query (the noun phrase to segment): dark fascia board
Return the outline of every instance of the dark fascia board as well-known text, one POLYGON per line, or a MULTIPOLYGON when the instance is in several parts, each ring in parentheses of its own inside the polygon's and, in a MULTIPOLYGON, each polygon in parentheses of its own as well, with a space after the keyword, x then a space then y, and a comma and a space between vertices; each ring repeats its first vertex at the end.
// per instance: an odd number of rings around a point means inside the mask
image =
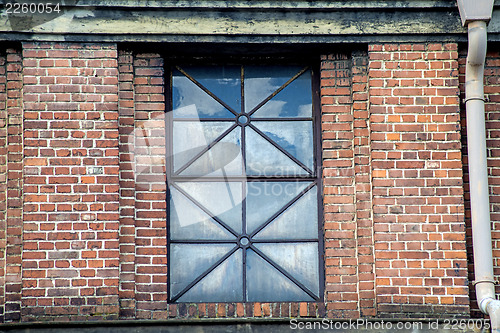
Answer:
POLYGON ((292 1, 281 1, 259 0, 244 1, 238 0, 142 0, 74 0, 67 2, 72 3, 76 6, 111 7, 146 8, 179 9, 179 8, 192 9, 284 9, 290 10, 295 9, 301 10, 305 9, 309 10, 354 9, 406 8, 457 8, 456 0, 358 0, 348 1, 344 0, 292 1))
MULTIPOLYGON (((220 46, 225 45, 229 48, 233 45, 245 44, 252 45, 267 45, 271 44, 280 47, 283 45, 293 46, 299 48, 314 46, 329 44, 330 45, 349 44, 354 43, 358 44, 379 43, 416 43, 447 42, 451 43, 458 42, 467 42, 467 34, 443 34, 417 35, 413 34, 401 35, 369 35, 339 35, 325 36, 315 35, 309 36, 299 35, 293 36, 283 35, 279 36, 271 35, 247 36, 181 35, 161 35, 141 34, 127 35, 127 36, 108 34, 73 34, 64 36, 64 38, 55 39, 53 34, 48 34, 44 35, 27 33, 14 33, 2 34, 0 31, 0 41, 20 42, 29 41, 42 41, 49 42, 53 41, 66 42, 80 42, 121 43, 164 43, 175 44, 179 49, 184 44, 196 44, 198 48, 208 46, 216 43, 220 46)), ((488 41, 500 41, 500 34, 489 34, 488 41)), ((224 52, 219 48, 216 52, 224 52)))

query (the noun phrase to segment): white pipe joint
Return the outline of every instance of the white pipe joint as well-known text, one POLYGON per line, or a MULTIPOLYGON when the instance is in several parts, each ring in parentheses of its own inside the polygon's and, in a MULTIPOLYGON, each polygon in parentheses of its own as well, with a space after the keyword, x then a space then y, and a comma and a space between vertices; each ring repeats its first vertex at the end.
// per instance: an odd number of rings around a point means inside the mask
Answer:
POLYGON ((494 333, 499 333, 500 331, 500 301, 490 298, 486 298, 482 300, 482 306, 479 307, 486 307, 485 312, 489 315, 491 324, 491 332, 494 333))
POLYGON ((487 45, 487 33, 486 22, 482 21, 475 21, 468 24, 469 43, 467 59, 466 82, 466 95, 465 102, 476 99, 479 100, 484 101, 484 89, 483 85, 484 67, 487 45))

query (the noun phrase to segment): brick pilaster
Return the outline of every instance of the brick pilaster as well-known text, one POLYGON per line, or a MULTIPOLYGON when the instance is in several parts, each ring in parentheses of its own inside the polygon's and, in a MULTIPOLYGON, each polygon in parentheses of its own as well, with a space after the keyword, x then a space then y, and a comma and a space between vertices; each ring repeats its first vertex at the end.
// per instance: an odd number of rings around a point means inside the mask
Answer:
POLYGON ((351 86, 352 63, 347 55, 328 55, 321 58, 321 99, 322 115, 324 211, 326 296, 327 310, 328 317, 341 318, 355 318, 359 317, 358 281, 357 270, 358 263, 356 237, 356 216, 353 150, 354 144, 352 95, 351 86))
POLYGON ((23 125, 22 72, 21 55, 19 51, 14 49, 7 49, 7 55, 6 72, 7 80, 6 84, 7 100, 7 179, 7 205, 6 228, 6 244, 5 248, 6 258, 5 281, 5 321, 13 322, 20 321, 21 317, 22 268, 21 266, 23 246, 22 242, 23 224, 22 215, 23 209, 22 205, 23 195, 23 125))
POLYGON ((163 59, 157 54, 140 54, 135 57, 133 66, 135 74, 134 81, 135 129, 134 133, 135 195, 135 229, 136 235, 135 258, 135 283, 136 315, 138 319, 163 319, 168 316, 167 307, 167 268, 166 235, 167 229, 166 208, 165 121, 165 108, 163 88, 163 59))
MULTIPOLYGON (((0 57, 0 248, 5 249, 6 245, 6 227, 7 205, 7 115, 6 102, 7 98, 6 89, 6 57, 3 53, 0 57)), ((5 274, 6 254, 4 250, 0 252, 0 323, 4 322, 5 294, 5 274)))
POLYGON ((371 165, 370 130, 368 96, 368 56, 366 52, 359 51, 353 53, 352 84, 353 109, 354 125, 354 164, 355 174, 357 241, 358 273, 358 283, 360 315, 364 317, 376 315, 375 289, 373 224, 372 208, 371 165))
POLYGON ((135 145, 134 126, 134 115, 135 111, 134 106, 134 85, 133 52, 121 51, 119 55, 119 109, 120 157, 120 318, 128 318, 132 319, 136 317, 135 294, 135 205, 135 164, 134 149, 135 145))

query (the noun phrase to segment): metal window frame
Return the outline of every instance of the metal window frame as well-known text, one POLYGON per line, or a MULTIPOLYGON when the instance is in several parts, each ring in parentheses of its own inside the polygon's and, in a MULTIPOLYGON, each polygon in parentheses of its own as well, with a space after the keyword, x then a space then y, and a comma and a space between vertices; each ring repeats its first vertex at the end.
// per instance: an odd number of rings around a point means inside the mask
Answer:
MULTIPOLYGON (((315 300, 310 302, 324 302, 325 283, 324 234, 323 228, 324 222, 322 167, 321 112, 320 97, 320 63, 319 59, 296 62, 292 61, 286 62, 287 65, 304 65, 303 69, 250 111, 244 114, 250 116, 262 106, 307 70, 311 69, 312 113, 312 117, 302 118, 253 118, 253 120, 278 121, 285 119, 289 121, 311 121, 313 126, 313 170, 309 170, 305 165, 251 124, 252 129, 305 170, 310 175, 289 177, 283 176, 246 176, 204 177, 180 176, 179 173, 183 171, 235 128, 239 127, 236 123, 224 132, 204 149, 175 172, 171 157, 173 153, 173 121, 234 121, 234 118, 202 118, 198 119, 165 117, 165 126, 167 142, 166 149, 167 192, 166 199, 167 221, 167 266, 168 272, 167 285, 168 303, 175 303, 179 304, 178 299, 239 249, 242 248, 244 253, 248 248, 252 250, 307 294, 315 300), (242 183, 242 193, 246 193, 246 182, 306 181, 311 183, 294 198, 251 233, 241 235, 233 230, 222 221, 208 212, 203 205, 174 184, 178 182, 188 182, 196 179, 196 182, 233 181, 242 183), (318 263, 319 295, 317 296, 286 271, 251 244, 243 249, 238 243, 241 237, 252 237, 263 229, 304 195, 316 185, 317 189, 318 239, 268 240, 252 240, 253 243, 285 243, 318 242, 318 263), (221 226, 235 236, 235 240, 172 240, 170 234, 170 185, 211 217, 221 226), (236 244, 231 250, 196 278, 174 297, 171 296, 170 279, 171 266, 170 247, 171 243, 179 243, 206 244, 215 243, 236 244)), ((244 110, 245 106, 243 67, 247 65, 277 65, 283 63, 266 57, 247 58, 243 57, 229 60, 208 58, 173 60, 174 65, 164 62, 164 91, 166 104, 165 113, 173 112, 172 87, 173 70, 178 70, 237 117, 239 114, 184 71, 180 66, 199 65, 207 66, 214 65, 238 65, 242 67, 241 82, 241 109, 244 110)), ((243 254, 243 290, 242 300, 233 302, 250 303, 255 303, 246 299, 246 254, 243 254)), ((242 200, 242 230, 246 231, 246 199, 242 200)), ((245 138, 243 125, 241 141, 243 162, 245 164, 245 138)), ((188 302, 190 303, 207 303, 212 301, 188 302)), ((290 303, 300 302, 304 300, 291 300, 290 303)))

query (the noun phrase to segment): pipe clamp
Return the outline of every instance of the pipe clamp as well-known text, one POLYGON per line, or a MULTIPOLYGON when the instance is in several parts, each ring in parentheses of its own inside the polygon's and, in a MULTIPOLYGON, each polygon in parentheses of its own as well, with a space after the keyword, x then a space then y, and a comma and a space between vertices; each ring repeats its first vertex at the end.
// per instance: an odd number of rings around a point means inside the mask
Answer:
POLYGON ((497 281, 490 279, 483 279, 485 280, 473 281, 473 284, 474 286, 481 283, 488 283, 497 284, 497 281))
POLYGON ((468 97, 470 98, 465 98, 464 101, 465 103, 472 100, 479 100, 485 102, 486 102, 486 98, 482 97, 484 98, 476 97, 468 97))

